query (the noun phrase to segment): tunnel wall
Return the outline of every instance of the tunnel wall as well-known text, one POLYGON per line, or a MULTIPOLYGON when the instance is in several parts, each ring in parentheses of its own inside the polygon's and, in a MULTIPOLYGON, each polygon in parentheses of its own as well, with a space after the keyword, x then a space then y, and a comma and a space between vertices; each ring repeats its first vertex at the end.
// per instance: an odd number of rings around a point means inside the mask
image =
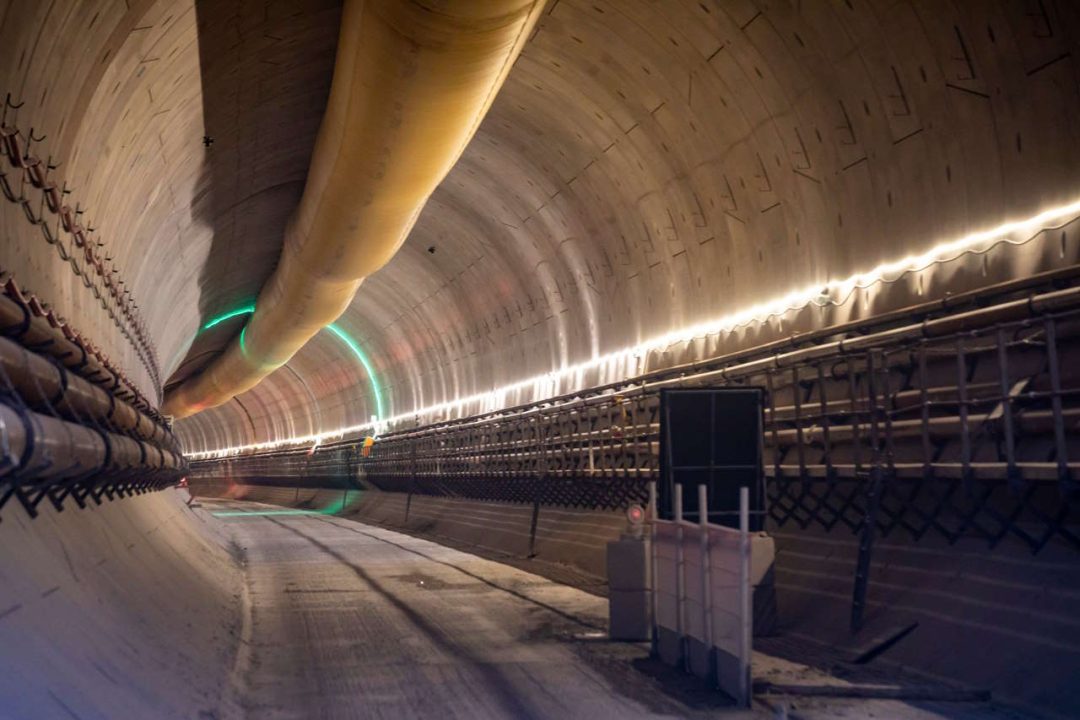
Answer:
MULTIPOLYGON (((400 255, 367 284, 340 323, 369 355, 376 377, 369 377, 348 347, 325 333, 258 389, 176 427, 189 451, 288 437, 366 421, 376 410, 374 384, 385 394, 386 413, 399 413, 510 383, 806 286, 832 279, 1076 199, 1080 192, 1077 4, 914 0, 891 3, 722 0, 551 0, 545 17, 462 161, 431 200, 400 255)), ((193 372, 241 331, 242 317, 201 332, 207 322, 250 301, 276 262, 283 225, 300 193, 329 80, 339 8, 336 0, 254 3, 237 0, 57 0, 51 3, 0 0, 0 92, 22 107, 3 113, 41 162, 135 299, 153 339, 161 378, 193 372)), ((847 303, 664 349, 644 361, 650 368, 712 355, 819 325, 857 318, 1078 262, 1076 226, 1064 223, 1020 246, 1003 245, 855 295, 847 303)), ((27 215, 43 199, 33 190, 22 204, 23 172, 3 162, 13 197, 0 199, 2 269, 66 317, 153 395, 143 363, 58 248, 27 215)), ((968 599, 942 612, 940 583, 912 613, 946 623, 940 637, 964 638, 958 616, 987 617, 996 645, 1032 662, 1019 696, 1041 702, 1056 699, 1034 639, 1057 635, 1054 663, 1071 653, 1073 626, 1058 619, 1044 626, 999 609, 991 588, 1018 587, 1052 604, 1073 596, 1068 580, 1018 561, 990 569, 1021 580, 965 585, 968 599)), ((42 566, 63 573, 51 538, 68 537, 78 553, 96 548, 92 527, 111 539, 129 514, 146 527, 172 511, 158 500, 134 501, 53 519, 55 534, 38 521, 3 547, 49 548, 42 566)), ((791 575, 786 584, 811 588, 824 616, 803 621, 811 634, 843 625, 846 535, 840 547, 818 542, 816 555, 845 559, 791 575)), ((108 561, 86 581, 123 609, 152 568, 135 558, 125 570, 108 561)), ((65 596, 36 585, 19 552, 4 552, 21 604, 40 609, 65 596)), ((939 580, 964 572, 968 555, 937 559, 939 580)), ((178 558, 162 584, 183 591, 190 567, 178 558)), ((522 517, 510 512, 505 545, 520 551, 522 517)), ((181 622, 168 603, 152 617, 166 629, 181 622)), ((960 665, 973 658, 934 648, 960 665)), ((470 516, 467 506, 453 506, 455 520, 470 516)), ((45 660, 63 677, 62 657, 45 660)), ((19 526, 5 514, 0 534, 19 526)), ((396 515, 397 499, 386 499, 383 510, 396 515)), ((104 554, 79 560, 92 567, 104 554)), ((36 698, 48 689, 32 680, 36 698)))
MULTIPOLYGON (((370 379, 334 336, 319 337, 283 371, 237 401, 178 425, 190 450, 209 449, 364 423, 375 413, 372 383, 380 385, 387 415, 396 415, 531 378, 806 287, 833 280, 1080 198, 1076 29, 1075 3, 1040 3, 1033 13, 1014 2, 673 2, 553 0, 474 141, 428 204, 399 256, 366 283, 340 324, 367 352, 376 377, 370 379)), ((659 349, 642 362, 651 369, 707 357, 790 333, 859 318, 1076 262, 1080 252, 1075 230, 1055 231, 1028 244, 956 259, 894 283, 878 283, 840 305, 659 349)), ((509 404, 598 382, 597 374, 517 389, 504 399, 509 404)), ((616 363, 605 369, 607 378, 634 371, 616 363)), ((444 419, 454 408, 418 422, 444 419)), ((242 319, 221 333, 238 333, 242 319)))
MULTIPOLYGON (((22 147, 39 159, 47 181, 54 185, 114 283, 131 299, 153 342, 153 361, 162 383, 179 368, 202 324, 238 303, 252 300, 276 262, 285 222, 301 194, 313 142, 328 92, 340 12, 340 0, 253 3, 237 0, 59 0, 52 2, 5 0, 0 3, 0 103, 8 96, 11 106, 3 110, 5 130, 18 131, 22 147)), ((0 197, 0 267, 119 364, 147 396, 160 400, 150 374, 110 312, 116 305, 99 299, 105 280, 41 203, 44 194, 25 181, 22 170, 3 160, 13 200, 0 197), (33 215, 41 214, 58 242, 51 242, 19 202, 25 198, 33 215)), ((207 348, 196 345, 189 360, 206 361, 207 348)))
MULTIPOLYGON (((1080 198, 1080 94, 1077 90, 1078 13, 1074 3, 969 2, 821 3, 731 1, 554 0, 462 160, 435 193, 398 257, 368 282, 338 324, 366 355, 375 374, 370 378, 352 350, 333 333, 323 333, 266 382, 230 403, 177 425, 189 452, 284 438, 362 423, 378 412, 376 385, 388 416, 481 393, 806 287, 810 287, 1080 198)), ((244 316, 200 329, 252 301, 278 257, 283 228, 301 191, 329 83, 340 10, 339 0, 255 3, 238 0, 60 0, 50 3, 0 2, 0 93, 21 106, 4 117, 44 165, 69 206, 134 300, 153 342, 162 381, 195 372, 241 331, 244 316)), ((607 377, 711 356, 817 326, 855 319, 1077 262, 1080 251, 1076 228, 1055 226, 1053 231, 870 288, 839 305, 659 349, 640 361, 604 368, 607 377)), ((42 199, 9 163, 4 167, 16 201, 0 200, 3 269, 69 320, 153 395, 145 368, 59 248, 26 216, 42 199)), ((513 393, 508 404, 598 381, 592 375, 513 393)))
MULTIPOLYGON (((1080 626, 1071 613, 1080 589, 1073 551, 1054 542, 1035 559, 1023 545, 1006 540, 992 550, 983 542, 963 540, 955 544, 928 539, 916 544, 893 539, 877 540, 869 572, 870 582, 865 627, 855 636, 850 629, 851 603, 859 536, 847 530, 769 529, 776 541, 775 585, 778 614, 777 634, 824 644, 850 660, 913 624, 917 627, 874 662, 899 664, 918 672, 993 692, 993 698, 1067 719, 1080 713, 1073 677, 1080 658, 1080 626)), ((413 496, 406 521, 407 494, 351 490, 341 516, 517 558, 529 556, 530 505, 413 496)), ((569 565, 604 578, 606 541, 617 538, 626 525, 622 513, 541 508, 534 557, 569 565)), ((344 491, 245 485, 201 481, 195 492, 312 509, 340 508, 344 491)))
POLYGON ((0 716, 7 718, 145 718, 240 717, 228 689, 238 646, 242 585, 240 569, 207 519, 186 507, 179 491, 169 490, 116 501, 82 510, 72 507, 59 514, 45 503, 34 521, 13 507, 0 524, 0 716))
POLYGON ((811 637, 834 647, 866 650, 917 622, 916 629, 881 656, 883 660, 943 678, 958 679, 976 688, 992 691, 994 699, 1017 703, 1062 719, 1080 716, 1080 693, 1076 692, 1075 676, 1080 657, 1080 625, 1074 611, 1080 587, 1074 550, 1054 544, 1035 557, 1019 543, 1005 541, 991 550, 985 543, 968 538, 953 544, 928 538, 915 545, 891 539, 875 542, 869 573, 866 625, 853 639, 849 626, 858 537, 848 533, 789 529, 775 533, 777 545, 776 584, 782 630, 811 637))
POLYGON ((416 495, 409 502, 407 494, 367 490, 334 490, 305 487, 274 487, 240 484, 225 481, 199 480, 192 488, 200 496, 240 499, 314 510, 329 510, 334 514, 483 549, 501 555, 519 558, 529 557, 570 566, 596 577, 605 577, 606 542, 619 537, 626 527, 625 513, 542 507, 538 515, 534 544, 530 544, 532 515, 531 505, 474 501, 416 495))

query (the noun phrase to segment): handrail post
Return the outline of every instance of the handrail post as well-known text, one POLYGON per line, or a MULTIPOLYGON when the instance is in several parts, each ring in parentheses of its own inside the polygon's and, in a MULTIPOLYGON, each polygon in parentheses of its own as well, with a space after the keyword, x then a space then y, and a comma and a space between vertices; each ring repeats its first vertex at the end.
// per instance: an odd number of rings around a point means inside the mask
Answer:
POLYGON ((650 615, 651 635, 651 650, 654 657, 659 654, 658 637, 658 593, 657 586, 658 582, 657 575, 658 570, 656 529, 658 520, 658 510, 657 485, 656 481, 650 481, 648 485, 649 499, 649 562, 648 575, 650 586, 650 597, 651 611, 650 615))
POLYGON ((680 663, 686 670, 687 666, 685 609, 685 563, 683 543, 684 538, 683 521, 683 497, 681 484, 675 483, 673 487, 674 495, 674 512, 676 543, 676 608, 677 634, 679 646, 680 663))
POLYGON ((740 626, 739 643, 739 682, 740 700, 744 706, 749 707, 751 702, 752 607, 751 599, 750 574, 751 550, 749 532, 749 494, 747 486, 742 486, 740 490, 739 524, 740 528, 739 579, 740 626))
POLYGON ((698 484, 698 495, 700 546, 702 621, 703 635, 702 639, 706 652, 706 658, 707 676, 711 678, 715 677, 715 644, 713 635, 711 577, 711 552, 708 522, 708 493, 706 484, 698 484))

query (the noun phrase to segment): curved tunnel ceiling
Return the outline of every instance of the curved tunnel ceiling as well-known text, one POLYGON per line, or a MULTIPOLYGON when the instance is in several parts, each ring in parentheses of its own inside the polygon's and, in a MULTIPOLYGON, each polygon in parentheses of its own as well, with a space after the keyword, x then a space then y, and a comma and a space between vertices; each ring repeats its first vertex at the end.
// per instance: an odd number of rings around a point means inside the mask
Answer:
MULTIPOLYGON (((219 448, 360 424, 376 413, 372 383, 379 385, 389 416, 490 390, 804 288, 843 278, 954 238, 1080 200, 1080 136, 1077 55, 1080 15, 1071 3, 833 2, 550 0, 542 20, 467 152, 429 202, 407 243, 391 263, 366 283, 338 325, 371 358, 372 378, 340 336, 324 330, 284 368, 233 402, 176 424, 189 450, 219 448)), ((48 136, 37 151, 62 163, 59 169, 128 284, 154 339, 162 376, 177 380, 205 365, 243 326, 242 314, 199 332, 211 319, 249 305, 277 259, 284 224, 300 193, 329 85, 340 8, 337 2, 150 1, 85 3, 62 0, 51 5, 15 1, 0 7, 0 91, 26 103, 5 122, 48 136)), ((1055 216, 1061 231, 944 265, 805 320, 821 325, 1078 261, 1077 226, 1055 216)), ((16 206, 5 202, 0 227, 17 248, 3 267, 68 317, 153 392, 132 351, 16 206)), ((644 361, 653 366, 760 340, 793 325, 767 325, 658 353, 644 361)), ((507 401, 529 399, 527 387, 507 401)))

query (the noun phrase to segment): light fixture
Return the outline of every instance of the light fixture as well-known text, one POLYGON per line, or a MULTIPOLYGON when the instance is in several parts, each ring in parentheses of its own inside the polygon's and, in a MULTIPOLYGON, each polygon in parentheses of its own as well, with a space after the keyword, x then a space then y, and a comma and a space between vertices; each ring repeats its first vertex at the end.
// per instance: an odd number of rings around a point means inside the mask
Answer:
POLYGON ((725 333, 755 322, 762 322, 811 305, 843 305, 856 292, 883 282, 895 282, 908 273, 918 272, 936 264, 952 261, 968 253, 984 253, 1002 243, 1018 245, 1026 243, 1042 230, 1074 220, 1080 213, 1080 200, 1039 213, 1027 219, 1008 223, 937 245, 921 255, 911 255, 841 279, 802 288, 706 322, 677 329, 639 343, 491 390, 387 417, 380 411, 378 420, 308 435, 192 453, 187 456, 194 460, 217 458, 339 439, 368 430, 377 433, 403 421, 437 417, 446 413, 459 415, 467 409, 478 415, 501 409, 522 390, 532 390, 530 400, 537 401, 559 394, 564 380, 583 377, 590 371, 607 369, 619 372, 620 378, 607 377, 606 382, 624 380, 644 372, 644 364, 650 352, 711 335, 725 333))
MULTIPOLYGON (((372 364, 357 342, 336 323, 332 323, 325 328, 340 339, 351 351, 360 363, 368 377, 376 407, 376 414, 371 416, 371 424, 375 425, 380 417, 385 415, 384 403, 379 385, 372 364)), ((215 317, 203 325, 200 331, 206 331, 227 320, 253 313, 255 309, 254 305, 248 305, 227 312, 215 317)), ((242 352, 246 352, 245 341, 246 325, 241 331, 239 341, 242 352)))
POLYGON ((250 305, 227 312, 212 319, 202 326, 201 330, 208 330, 221 323, 232 318, 252 313, 254 312, 254 306, 250 305))

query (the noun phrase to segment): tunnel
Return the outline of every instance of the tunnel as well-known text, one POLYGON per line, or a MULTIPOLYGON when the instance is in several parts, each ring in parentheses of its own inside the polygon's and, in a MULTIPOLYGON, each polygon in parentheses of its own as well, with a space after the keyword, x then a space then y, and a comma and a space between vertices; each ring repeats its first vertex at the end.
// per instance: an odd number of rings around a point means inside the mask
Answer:
POLYGON ((1080 4, 1059 0, 0 0, 0 693, 0 718, 705 717, 1068 718, 1080 715, 1080 236, 1080 4), (684 550, 675 562, 679 660, 666 663, 659 638, 662 545, 693 528, 703 545, 735 532, 745 561, 745 703, 716 685, 718 655, 707 655, 708 678, 695 677, 684 550), (614 629, 624 610, 616 554, 640 547, 647 636, 621 642, 614 629), (678 443, 709 445, 709 475, 678 475, 678 443), (739 487, 749 487, 745 524, 739 529, 739 487))

